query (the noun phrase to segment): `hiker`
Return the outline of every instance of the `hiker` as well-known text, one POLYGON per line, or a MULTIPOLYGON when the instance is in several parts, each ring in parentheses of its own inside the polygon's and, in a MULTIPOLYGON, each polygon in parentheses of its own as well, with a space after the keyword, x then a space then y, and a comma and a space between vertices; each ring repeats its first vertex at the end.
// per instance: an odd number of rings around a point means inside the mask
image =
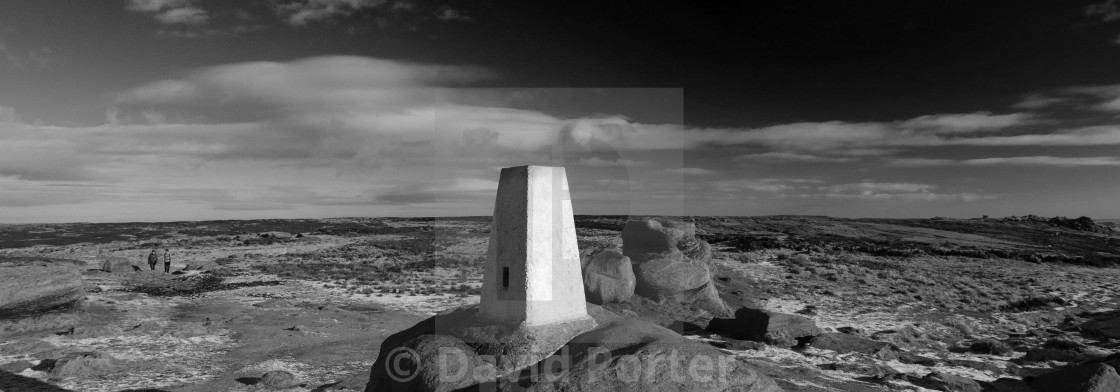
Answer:
POLYGON ((150 270, 154 270, 159 258, 158 254, 156 253, 156 249, 153 249, 148 256, 148 263, 150 267, 150 270))
POLYGON ((164 258, 164 270, 165 274, 170 272, 171 258, 170 254, 169 249, 165 249, 164 258))

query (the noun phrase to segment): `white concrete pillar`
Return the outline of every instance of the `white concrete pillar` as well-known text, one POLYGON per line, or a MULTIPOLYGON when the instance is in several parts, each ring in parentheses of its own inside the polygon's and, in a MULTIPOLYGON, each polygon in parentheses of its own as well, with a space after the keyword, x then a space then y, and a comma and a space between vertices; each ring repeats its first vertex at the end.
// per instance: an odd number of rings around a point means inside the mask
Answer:
POLYGON ((501 321, 532 326, 588 318, 586 308, 572 206, 564 167, 521 166, 502 169, 496 199, 480 306, 482 316, 501 321))

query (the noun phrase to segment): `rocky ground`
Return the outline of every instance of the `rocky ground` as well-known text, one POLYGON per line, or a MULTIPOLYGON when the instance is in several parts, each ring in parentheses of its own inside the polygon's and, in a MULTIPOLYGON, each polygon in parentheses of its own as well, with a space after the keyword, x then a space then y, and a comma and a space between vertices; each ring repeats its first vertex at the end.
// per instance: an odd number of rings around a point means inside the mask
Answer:
MULTIPOLYGON (((253 391, 288 387, 292 390, 363 390, 383 339, 439 311, 477 302, 489 227, 488 217, 449 219, 341 219, 0 226, 0 257, 28 256, 78 261, 86 298, 69 309, 6 315, 0 321, 0 390, 78 390, 253 391), (153 249, 172 249, 172 274, 148 271, 143 256, 153 249), (100 270, 107 259, 118 264, 111 273, 100 270)), ((790 391, 945 390, 940 378, 963 377, 987 388, 1015 388, 1014 381, 1117 352, 1120 323, 1116 322, 1120 243, 1106 227, 1042 219, 986 220, 845 220, 820 217, 708 218, 696 218, 697 236, 712 244, 716 289, 729 308, 752 307, 805 316, 826 332, 843 332, 840 343, 826 341, 789 346, 740 341, 702 330, 715 315, 701 307, 673 306, 637 296, 603 307, 617 314, 661 324, 749 363, 790 391)), ((577 217, 581 248, 622 245, 620 233, 626 217, 577 217)))

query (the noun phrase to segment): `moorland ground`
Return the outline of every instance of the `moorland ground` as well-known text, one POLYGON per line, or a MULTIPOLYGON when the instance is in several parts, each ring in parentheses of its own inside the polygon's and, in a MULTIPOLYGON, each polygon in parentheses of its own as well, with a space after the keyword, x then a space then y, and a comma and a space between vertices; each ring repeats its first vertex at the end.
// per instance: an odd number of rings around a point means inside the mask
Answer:
MULTIPOLYGON (((259 391, 261 373, 283 369, 299 376, 302 390, 362 390, 382 339, 438 311, 477 302, 489 234, 489 217, 455 218, 376 218, 97 224, 0 225, 0 257, 27 256, 81 261, 88 294, 78 310, 6 316, 0 323, 0 382, 84 391, 147 389, 174 391, 259 391), (74 352, 101 352, 115 358, 111 369, 70 376, 51 373, 47 362, 74 352), (143 259, 151 249, 171 249, 173 275, 147 269, 143 259), (141 271, 101 271, 106 260, 136 264, 141 271)), ((716 288, 729 307, 756 307, 808 316, 826 330, 856 331, 863 337, 892 344, 893 354, 825 350, 812 347, 736 346, 720 336, 679 326, 705 325, 713 316, 698 307, 654 302, 640 297, 604 306, 616 313, 673 327, 692 339, 707 342, 772 376, 787 391, 924 390, 905 378, 885 377, 893 372, 920 377, 936 370, 986 382, 1002 378, 1021 378, 1087 358, 1106 356, 1118 351, 1116 320, 1120 241, 1102 224, 1037 218, 897 220, 778 216, 774 217, 695 217, 697 236, 713 245, 716 288)), ((577 227, 580 249, 623 245, 619 234, 628 216, 578 216, 577 227)))

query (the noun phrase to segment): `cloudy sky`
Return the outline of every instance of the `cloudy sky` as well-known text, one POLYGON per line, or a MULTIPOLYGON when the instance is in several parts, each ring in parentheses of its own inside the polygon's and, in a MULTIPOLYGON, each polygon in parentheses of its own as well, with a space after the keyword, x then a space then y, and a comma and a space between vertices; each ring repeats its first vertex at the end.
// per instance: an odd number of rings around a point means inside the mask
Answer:
POLYGON ((873 1, 713 2, 705 6, 666 1, 380 0, 29 0, 0 2, 0 223, 147 221, 365 216, 451 216, 491 214, 499 168, 527 164, 566 165, 577 214, 824 215, 847 217, 965 217, 1037 214, 1120 219, 1120 1, 873 1))

